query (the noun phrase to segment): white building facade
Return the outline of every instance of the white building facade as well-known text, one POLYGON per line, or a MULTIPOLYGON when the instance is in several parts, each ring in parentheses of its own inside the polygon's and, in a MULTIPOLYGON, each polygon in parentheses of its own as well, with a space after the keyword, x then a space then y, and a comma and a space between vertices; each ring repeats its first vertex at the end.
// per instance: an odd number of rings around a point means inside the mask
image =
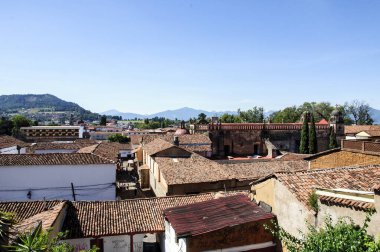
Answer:
MULTIPOLYGON (((114 163, 109 161, 108 162, 96 157, 95 161, 92 165, 87 163, 67 164, 70 162, 62 162, 62 164, 36 164, 31 165, 25 164, 10 164, 5 162, 0 155, 0 201, 49 200, 57 199, 68 200, 115 200, 116 196, 116 167, 114 163), (102 160, 102 163, 96 163, 97 160, 102 160)), ((44 156, 53 160, 63 155, 74 155, 73 159, 79 156, 87 156, 89 159, 93 154, 49 154, 31 155, 25 154, 23 155, 11 155, 14 156, 44 156)))

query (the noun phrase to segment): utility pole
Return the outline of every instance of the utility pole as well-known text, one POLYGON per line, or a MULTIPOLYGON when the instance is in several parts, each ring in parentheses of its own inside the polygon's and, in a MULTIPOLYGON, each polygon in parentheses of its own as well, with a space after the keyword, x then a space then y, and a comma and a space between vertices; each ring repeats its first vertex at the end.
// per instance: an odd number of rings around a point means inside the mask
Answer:
POLYGON ((73 183, 71 181, 71 186, 72 192, 73 200, 76 201, 76 197, 73 183))

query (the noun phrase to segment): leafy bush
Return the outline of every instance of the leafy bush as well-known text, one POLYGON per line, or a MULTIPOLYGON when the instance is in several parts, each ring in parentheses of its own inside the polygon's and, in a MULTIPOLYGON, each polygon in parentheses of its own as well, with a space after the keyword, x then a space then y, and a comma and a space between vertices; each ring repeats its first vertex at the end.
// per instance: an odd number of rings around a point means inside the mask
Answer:
POLYGON ((308 232, 305 234, 301 233, 301 238, 298 238, 286 232, 283 228, 279 227, 277 223, 273 223, 274 228, 265 227, 271 230, 272 234, 280 239, 290 252, 368 252, 380 252, 380 243, 375 241, 374 237, 367 234, 367 229, 371 214, 370 212, 366 217, 363 226, 356 225, 351 218, 347 217, 339 218, 336 223, 332 223, 331 218, 326 218, 323 228, 319 229, 311 225, 308 225, 308 232))
POLYGON ((130 142, 130 138, 128 136, 124 136, 121 134, 113 134, 108 137, 108 140, 111 142, 128 143, 130 142))
POLYGON ((318 200, 318 196, 314 190, 310 195, 308 201, 309 206, 317 213, 319 211, 318 200))

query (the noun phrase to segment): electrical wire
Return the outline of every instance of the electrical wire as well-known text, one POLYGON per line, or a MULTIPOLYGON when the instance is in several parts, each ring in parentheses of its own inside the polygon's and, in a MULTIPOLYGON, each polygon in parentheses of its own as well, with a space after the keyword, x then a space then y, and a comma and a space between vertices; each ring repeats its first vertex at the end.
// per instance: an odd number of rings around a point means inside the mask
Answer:
MULTIPOLYGON (((71 184, 70 186, 64 187, 48 187, 36 188, 10 189, 0 189, 0 192, 10 192, 27 191, 31 191, 50 190, 64 190, 68 189, 71 190, 71 184)), ((84 185, 75 186, 75 190, 87 190, 92 188, 90 187, 101 186, 103 185, 108 186, 115 186, 115 183, 104 183, 100 184, 84 185)))

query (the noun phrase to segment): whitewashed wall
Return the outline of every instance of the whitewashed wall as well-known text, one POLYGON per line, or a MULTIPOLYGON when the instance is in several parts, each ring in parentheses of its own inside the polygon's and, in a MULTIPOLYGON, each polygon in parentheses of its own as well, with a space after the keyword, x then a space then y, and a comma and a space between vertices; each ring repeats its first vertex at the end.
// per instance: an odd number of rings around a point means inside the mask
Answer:
POLYGON ((170 251, 177 252, 186 252, 187 248, 186 243, 186 239, 184 238, 179 238, 177 243, 177 240, 175 232, 175 231, 169 222, 165 220, 165 231, 164 240, 165 246, 164 251, 167 252, 172 252, 170 251))
POLYGON ((78 151, 80 149, 75 150, 61 149, 49 149, 47 150, 35 150, 34 153, 37 154, 41 154, 58 153, 74 153, 78 151))
MULTIPOLYGON (((0 149, 0 154, 18 154, 17 146, 13 146, 11 147, 0 149)), ((26 152, 26 148, 21 148, 20 150, 20 154, 25 154, 26 152)))
POLYGON ((278 224, 288 232, 296 237, 300 237, 300 231, 305 234, 308 230, 307 223, 314 225, 315 223, 315 218, 311 211, 302 203, 296 198, 294 194, 289 191, 287 187, 277 180, 275 180, 275 189, 274 191, 275 203, 272 210, 274 215, 276 215, 278 220, 278 224))
POLYGON ((76 195, 76 200, 115 200, 116 194, 115 185, 110 184, 116 182, 116 169, 114 164, 99 164, 97 165, 65 165, 43 166, 4 166, 0 167, 0 201, 23 201, 28 200, 27 193, 31 190, 31 200, 41 200, 62 199, 73 200, 71 186, 73 182, 76 195), (81 186, 95 185, 90 187, 81 187, 81 186), (107 185, 98 185, 100 184, 109 184, 107 185))
MULTIPOLYGON (((105 252, 124 252, 131 251, 130 235, 120 235, 118 236, 110 236, 100 237, 103 241, 103 247, 105 252)), ((90 249, 90 241, 94 238, 85 238, 81 239, 69 239, 64 241, 74 246, 75 252, 82 250, 86 250, 90 249)), ((137 234, 133 236, 133 252, 143 252, 143 242, 144 234, 137 234)))

